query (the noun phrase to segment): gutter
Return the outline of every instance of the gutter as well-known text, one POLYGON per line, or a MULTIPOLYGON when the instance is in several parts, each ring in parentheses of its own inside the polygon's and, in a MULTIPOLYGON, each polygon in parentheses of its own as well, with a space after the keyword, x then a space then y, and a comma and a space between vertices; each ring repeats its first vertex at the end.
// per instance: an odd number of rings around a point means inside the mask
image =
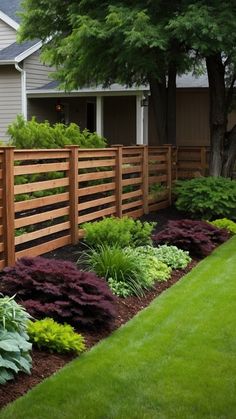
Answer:
POLYGON ((22 110, 22 114, 26 120, 27 118, 27 105, 26 88, 26 72, 16 61, 15 63, 15 67, 17 71, 21 73, 21 96, 22 110))

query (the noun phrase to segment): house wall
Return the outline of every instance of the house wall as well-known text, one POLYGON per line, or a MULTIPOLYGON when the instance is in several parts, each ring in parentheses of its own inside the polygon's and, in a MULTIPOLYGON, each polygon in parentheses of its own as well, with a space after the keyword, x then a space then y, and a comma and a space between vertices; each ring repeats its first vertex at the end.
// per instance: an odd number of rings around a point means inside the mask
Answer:
POLYGON ((21 113, 21 76, 19 72, 12 66, 5 66, 0 68, 0 141, 7 141, 9 137, 7 136, 6 132, 9 124, 16 118, 17 114, 21 113))
POLYGON ((52 81, 52 79, 48 76, 55 70, 52 68, 42 64, 40 61, 40 55, 39 51, 37 51, 26 59, 25 58, 24 64, 24 68, 26 71, 27 76, 26 77, 26 88, 29 89, 34 89, 42 86, 52 81))
POLYGON ((104 136, 109 140, 109 144, 117 144, 132 145, 136 143, 136 96, 118 96, 116 97, 104 97, 104 136))
POLYGON ((1 50, 7 47, 11 44, 15 42, 16 42, 16 31, 0 19, 0 50, 1 50))

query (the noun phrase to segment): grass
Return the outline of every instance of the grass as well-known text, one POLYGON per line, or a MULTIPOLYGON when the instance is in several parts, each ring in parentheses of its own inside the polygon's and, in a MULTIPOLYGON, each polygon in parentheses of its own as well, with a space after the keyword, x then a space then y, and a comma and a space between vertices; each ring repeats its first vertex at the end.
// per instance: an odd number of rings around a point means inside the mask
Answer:
POLYGON ((113 418, 122 419, 185 419, 200 418, 215 419, 236 418, 236 253, 236 236, 214 252, 174 286, 154 301, 151 305, 118 331, 95 347, 88 353, 75 360, 58 373, 48 379, 0 413, 0 419, 109 419, 113 418))

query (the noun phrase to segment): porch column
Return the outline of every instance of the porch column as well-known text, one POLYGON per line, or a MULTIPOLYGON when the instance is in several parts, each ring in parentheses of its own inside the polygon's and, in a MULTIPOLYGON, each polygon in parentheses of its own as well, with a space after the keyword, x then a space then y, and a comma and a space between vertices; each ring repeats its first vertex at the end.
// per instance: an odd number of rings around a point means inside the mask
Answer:
POLYGON ((104 131, 103 112, 103 97, 101 96, 97 96, 96 99, 96 131, 98 135, 102 136, 104 135, 104 131))
POLYGON ((143 93, 141 94, 136 95, 136 144, 139 145, 144 145, 148 144, 148 105, 147 100, 143 95, 143 93))

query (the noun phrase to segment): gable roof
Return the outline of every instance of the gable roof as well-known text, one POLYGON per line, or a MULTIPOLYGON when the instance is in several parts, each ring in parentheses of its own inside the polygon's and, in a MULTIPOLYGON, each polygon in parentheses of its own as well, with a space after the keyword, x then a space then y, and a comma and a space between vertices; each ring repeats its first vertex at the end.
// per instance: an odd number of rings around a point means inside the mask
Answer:
POLYGON ((0 0, 0 11, 14 21, 19 24, 20 22, 20 18, 17 14, 17 13, 21 8, 21 0, 0 0))
POLYGON ((21 44, 16 43, 16 42, 1 50, 0 53, 0 64, 12 63, 19 62, 26 58, 30 55, 32 54, 40 48, 42 44, 40 41, 36 40, 34 41, 27 41, 21 44))

